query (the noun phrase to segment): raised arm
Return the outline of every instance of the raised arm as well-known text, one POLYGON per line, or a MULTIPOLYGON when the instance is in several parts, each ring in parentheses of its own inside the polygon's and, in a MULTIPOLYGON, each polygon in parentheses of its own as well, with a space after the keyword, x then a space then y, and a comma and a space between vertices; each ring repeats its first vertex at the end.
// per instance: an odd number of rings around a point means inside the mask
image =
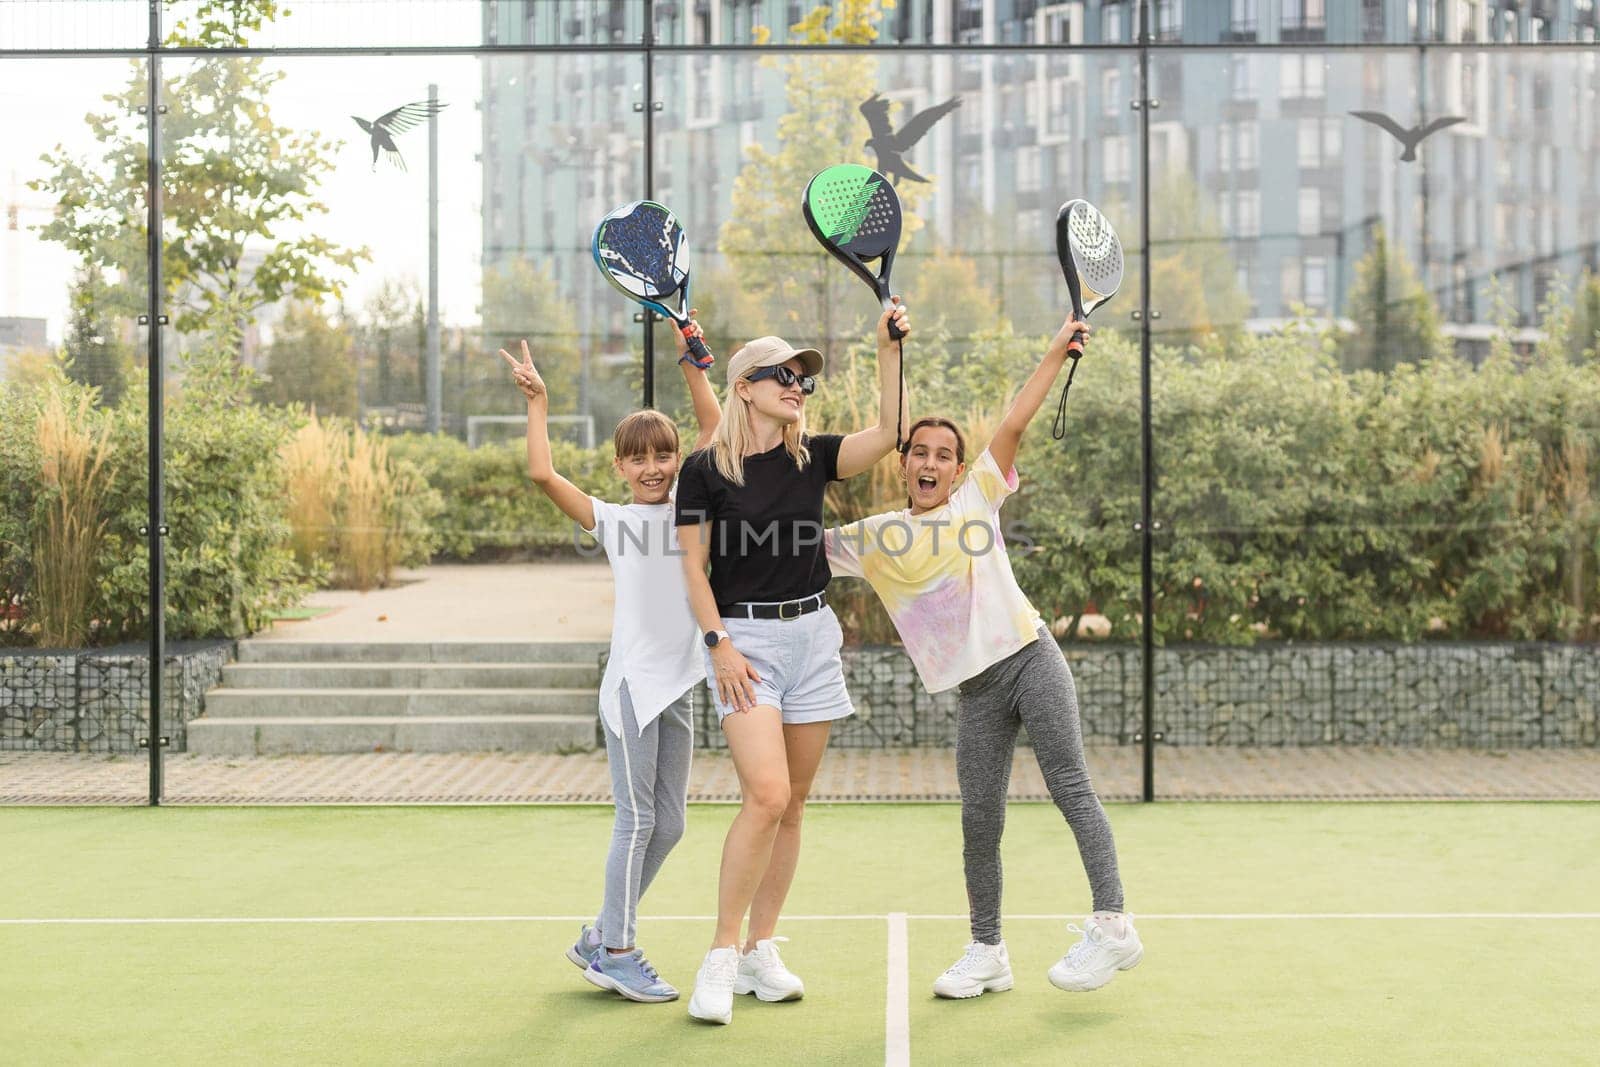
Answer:
POLYGON ((872 427, 847 435, 841 443, 837 463, 839 479, 848 478, 867 470, 896 448, 897 427, 901 432, 910 425, 909 400, 900 385, 901 357, 899 342, 889 339, 888 324, 892 316, 905 337, 910 335, 909 316, 897 297, 892 297, 895 306, 881 315, 877 327, 877 358, 880 392, 880 403, 877 423, 872 427))
POLYGON ((554 469, 548 433, 548 390, 532 361, 527 342, 523 340, 521 344, 522 361, 518 361, 502 348, 499 353, 510 366, 516 383, 527 399, 528 409, 527 451, 530 478, 561 510, 587 532, 595 528, 594 506, 590 497, 554 469))
MULTIPOLYGON (((692 452, 708 447, 713 439, 721 417, 720 406, 708 377, 709 368, 700 368, 687 358, 688 347, 683 333, 673 330, 679 357, 679 369, 683 373, 690 395, 699 430, 692 452)), ((686 329, 703 340, 703 332, 696 321, 686 329)), ((691 321, 697 313, 697 310, 690 310, 691 321)))
POLYGON ((1044 358, 1014 399, 988 448, 1002 474, 1010 471, 1014 464, 1023 432, 1046 399, 1057 376, 1066 362, 1074 334, 1079 331, 1084 332, 1086 341, 1091 327, 1076 319, 1069 312, 1067 320, 1049 344, 1044 358))

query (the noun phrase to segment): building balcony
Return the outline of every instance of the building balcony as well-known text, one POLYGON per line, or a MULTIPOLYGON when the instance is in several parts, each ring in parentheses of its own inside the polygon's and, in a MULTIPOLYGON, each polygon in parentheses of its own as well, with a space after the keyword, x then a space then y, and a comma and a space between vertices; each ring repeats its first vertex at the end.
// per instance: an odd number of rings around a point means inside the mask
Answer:
POLYGON ((1256 43, 1258 36, 1256 20, 1233 20, 1228 28, 1220 36, 1221 43, 1256 43))
POLYGON ((1281 28, 1281 40, 1285 43, 1312 43, 1325 42, 1327 38, 1326 21, 1321 17, 1284 18, 1281 28))

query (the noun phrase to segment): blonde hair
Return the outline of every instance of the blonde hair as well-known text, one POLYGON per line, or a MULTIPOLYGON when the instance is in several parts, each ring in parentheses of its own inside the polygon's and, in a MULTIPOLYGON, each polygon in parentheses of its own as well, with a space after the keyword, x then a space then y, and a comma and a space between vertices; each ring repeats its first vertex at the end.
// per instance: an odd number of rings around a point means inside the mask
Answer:
MULTIPOLYGON (((753 441, 754 435, 751 424, 750 403, 737 393, 737 383, 744 378, 729 381, 721 419, 710 447, 716 468, 730 483, 742 487, 744 483, 743 459, 753 441)), ((783 428, 784 445, 798 468, 803 470, 809 462, 809 451, 805 444, 805 416, 802 408, 799 420, 783 428)))

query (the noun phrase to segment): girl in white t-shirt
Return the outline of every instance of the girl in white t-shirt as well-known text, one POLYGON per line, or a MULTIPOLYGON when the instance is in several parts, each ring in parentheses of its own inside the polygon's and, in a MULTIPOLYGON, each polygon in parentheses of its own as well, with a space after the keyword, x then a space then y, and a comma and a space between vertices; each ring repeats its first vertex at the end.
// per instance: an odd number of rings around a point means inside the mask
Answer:
MULTIPOLYGON (((702 676, 700 631, 691 613, 673 520, 680 443, 674 421, 653 409, 636 412, 621 420, 614 434, 614 467, 633 491, 631 503, 618 505, 589 496, 554 470, 548 436, 548 392, 523 340, 521 362, 501 350, 528 402, 528 457, 531 478, 556 505, 602 545, 614 574, 615 606, 611 647, 599 699, 617 813, 605 872, 603 906, 594 926, 585 925, 566 955, 593 984, 640 1003, 676 1000, 678 992, 660 977, 634 943, 638 901, 684 831, 692 743, 691 692, 702 676)), ((720 407, 703 368, 693 363, 682 336, 678 337, 679 359, 700 428, 696 449, 707 446, 720 420, 720 407)))
POLYGON ((1086 325, 1069 317, 1015 399, 987 449, 967 469, 964 438, 953 421, 927 417, 914 423, 900 462, 908 486, 908 507, 828 530, 824 544, 833 574, 864 578, 879 596, 929 692, 960 688, 957 758, 972 939, 963 956, 933 984, 936 995, 961 999, 1012 988, 1013 976, 1000 931, 1001 847, 1006 795, 1019 726, 1025 726, 1051 795, 1073 830, 1093 893, 1095 910, 1078 933, 1082 937, 1049 972, 1050 982, 1065 990, 1093 990, 1139 962, 1144 951, 1130 916, 1126 915, 1112 832, 1086 770, 1074 681, 1059 647, 1015 581, 1001 533, 998 510, 1018 485, 1014 462, 1023 432, 1043 402, 1086 325), (952 484, 964 471, 967 479, 952 492, 952 484))

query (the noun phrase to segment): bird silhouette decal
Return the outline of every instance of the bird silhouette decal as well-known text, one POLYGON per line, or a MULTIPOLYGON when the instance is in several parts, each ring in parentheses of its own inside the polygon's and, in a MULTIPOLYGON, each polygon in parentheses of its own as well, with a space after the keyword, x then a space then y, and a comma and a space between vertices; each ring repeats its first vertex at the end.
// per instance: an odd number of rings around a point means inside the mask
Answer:
POLYGON ((351 116, 361 129, 370 136, 373 172, 381 153, 403 173, 407 170, 404 160, 396 146, 394 138, 440 112, 447 105, 436 101, 419 101, 400 106, 371 121, 355 116, 351 116))
POLYGON ((860 113, 867 119, 871 135, 864 145, 876 152, 878 161, 877 170, 898 185, 899 178, 922 183, 928 180, 910 168, 903 157, 940 119, 960 105, 960 97, 953 97, 943 103, 919 112, 897 131, 893 129, 889 117, 890 102, 876 92, 859 106, 860 113))
POLYGON ((1416 150, 1422 141, 1440 129, 1465 121, 1465 116, 1447 116, 1407 129, 1402 128, 1395 120, 1386 114, 1374 111, 1349 111, 1353 116, 1378 126, 1388 132, 1398 140, 1404 148, 1399 161, 1411 162, 1416 159, 1416 150))

